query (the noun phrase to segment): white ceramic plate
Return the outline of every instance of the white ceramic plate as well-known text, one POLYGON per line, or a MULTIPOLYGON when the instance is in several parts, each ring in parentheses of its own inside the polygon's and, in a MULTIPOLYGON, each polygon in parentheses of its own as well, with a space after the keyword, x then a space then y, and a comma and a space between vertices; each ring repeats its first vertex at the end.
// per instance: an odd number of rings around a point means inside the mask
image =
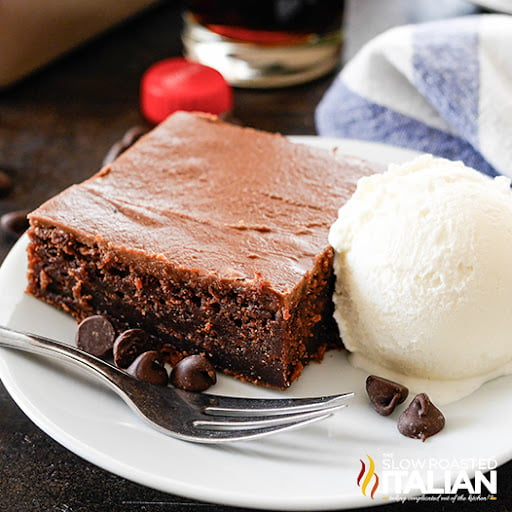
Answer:
MULTIPOLYGON (((380 486, 373 500, 363 494, 357 482, 362 460, 368 464, 368 456, 372 457, 382 481, 389 461, 401 466, 429 462, 420 472, 424 476, 433 461, 477 461, 490 459, 500 464, 512 458, 512 407, 511 378, 501 378, 487 384, 471 396, 444 408, 447 424, 444 431, 424 443, 401 436, 396 429, 396 416, 384 418, 376 414, 368 404, 364 390, 365 373, 349 367, 342 353, 329 353, 323 363, 309 365, 300 380, 283 395, 298 396, 327 394, 351 390, 358 394, 352 406, 325 421, 300 430, 255 441, 221 446, 195 445, 175 440, 153 431, 134 416, 119 398, 90 377, 62 364, 23 353, 0 349, 0 375, 7 389, 24 412, 41 428, 60 443, 85 459, 111 472, 155 489, 210 502, 263 509, 312 510, 362 507, 380 503, 389 495, 380 486)), ((74 338, 75 324, 71 318, 25 294, 26 278, 25 237, 11 251, 0 270, 0 324, 70 342, 74 338)), ((413 152, 382 145, 344 140, 339 141, 302 136, 296 140, 327 147, 338 145, 346 152, 383 163, 403 161, 412 157, 413 152)), ((280 396, 284 394, 257 388, 222 376, 214 391, 223 394, 254 396, 280 396)), ((436 471, 435 482, 442 481, 443 475, 436 471)))
POLYGON ((512 0, 468 0, 472 3, 478 6, 489 9, 499 12, 510 14, 512 14, 512 0))

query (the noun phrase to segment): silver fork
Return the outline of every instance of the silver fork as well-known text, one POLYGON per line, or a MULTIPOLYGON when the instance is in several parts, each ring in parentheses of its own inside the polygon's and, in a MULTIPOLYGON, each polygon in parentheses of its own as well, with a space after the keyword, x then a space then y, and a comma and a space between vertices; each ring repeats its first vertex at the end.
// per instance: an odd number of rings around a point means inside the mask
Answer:
POLYGON ((67 344, 32 334, 19 332, 0 326, 0 346, 17 349, 55 358, 69 362, 91 371, 111 387, 134 411, 154 428, 165 434, 182 440, 201 443, 216 443, 252 439, 301 427, 328 418, 336 411, 346 406, 353 393, 307 398, 260 399, 231 397, 189 392, 170 387, 157 386, 136 379, 125 372, 102 360, 67 344))

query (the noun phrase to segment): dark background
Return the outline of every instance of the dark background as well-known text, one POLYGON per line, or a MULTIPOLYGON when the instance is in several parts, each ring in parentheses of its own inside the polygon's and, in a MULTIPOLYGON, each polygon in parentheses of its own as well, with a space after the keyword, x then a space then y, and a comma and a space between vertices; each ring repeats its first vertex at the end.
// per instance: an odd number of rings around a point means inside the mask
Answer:
MULTIPOLYGON (((181 2, 165 2, 83 46, 12 87, 0 92, 0 168, 9 174, 15 184, 10 193, 0 200, 0 214, 19 209, 31 209, 72 183, 83 180, 97 170, 110 146, 131 126, 145 123, 138 110, 138 88, 141 75, 155 61, 180 54, 181 2)), ((203 503, 155 491, 130 482, 96 467, 63 448, 40 430, 22 413, 0 383, 0 512, 52 511, 71 512, 94 511, 131 512, 154 511, 198 512, 206 510, 215 512, 242 510, 203 503)), ((309 84, 280 90, 235 90, 234 116, 242 123, 257 128, 291 134, 315 134, 313 116, 315 107, 335 75, 331 75, 309 84)), ((354 54, 363 43, 378 33, 394 25, 476 12, 476 8, 461 0, 432 1, 428 0, 352 0, 347 2, 344 61, 354 54)), ((498 500, 493 502, 448 504, 410 503, 389 505, 374 509, 382 512, 447 510, 468 511, 512 511, 512 463, 508 463, 498 471, 498 500)), ((5 257, 14 240, 3 237, 0 241, 0 262, 5 257)))

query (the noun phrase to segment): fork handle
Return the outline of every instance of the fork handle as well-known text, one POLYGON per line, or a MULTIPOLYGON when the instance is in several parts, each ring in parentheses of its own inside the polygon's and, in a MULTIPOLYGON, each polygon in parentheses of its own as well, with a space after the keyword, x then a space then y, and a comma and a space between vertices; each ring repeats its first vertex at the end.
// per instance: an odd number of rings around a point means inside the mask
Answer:
POLYGON ((118 386, 127 384, 135 379, 108 363, 77 348, 55 340, 36 335, 13 330, 4 326, 0 326, 0 347, 12 348, 45 356, 61 360, 92 371, 93 373, 109 383, 114 390, 119 393, 118 386))

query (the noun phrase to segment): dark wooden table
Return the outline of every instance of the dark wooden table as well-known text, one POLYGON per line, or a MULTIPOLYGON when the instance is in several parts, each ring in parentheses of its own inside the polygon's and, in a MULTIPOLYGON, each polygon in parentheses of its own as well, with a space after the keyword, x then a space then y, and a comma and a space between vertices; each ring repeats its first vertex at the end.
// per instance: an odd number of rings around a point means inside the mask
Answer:
MULTIPOLYGON (((0 199, 0 214, 17 209, 31 209, 72 183, 80 181, 96 171, 109 147, 132 125, 143 123, 138 106, 138 88, 141 75, 148 66, 160 59, 180 54, 180 2, 167 2, 151 10, 78 49, 8 90, 0 91, 0 167, 12 177, 14 186, 8 196, 0 199)), ((0 512, 54 511, 118 511, 122 512, 169 511, 238 510, 218 505, 211 505, 155 491, 130 482, 96 467, 68 451, 36 427, 18 408, 0 383, 0 512)), ((274 91, 236 90, 234 114, 245 125, 292 134, 314 134, 314 108, 333 79, 333 75, 306 85, 274 91)), ((468 13, 473 8, 460 0, 433 2, 429 0, 352 0, 347 3, 345 60, 354 54, 365 41, 388 27, 409 22, 468 13)), ((446 505, 410 502, 377 508, 382 512, 393 510, 414 511, 435 510, 512 511, 512 463, 508 463, 498 471, 498 501, 483 503, 446 505)), ((4 237, 0 242, 0 261, 7 254, 13 242, 4 237)))

